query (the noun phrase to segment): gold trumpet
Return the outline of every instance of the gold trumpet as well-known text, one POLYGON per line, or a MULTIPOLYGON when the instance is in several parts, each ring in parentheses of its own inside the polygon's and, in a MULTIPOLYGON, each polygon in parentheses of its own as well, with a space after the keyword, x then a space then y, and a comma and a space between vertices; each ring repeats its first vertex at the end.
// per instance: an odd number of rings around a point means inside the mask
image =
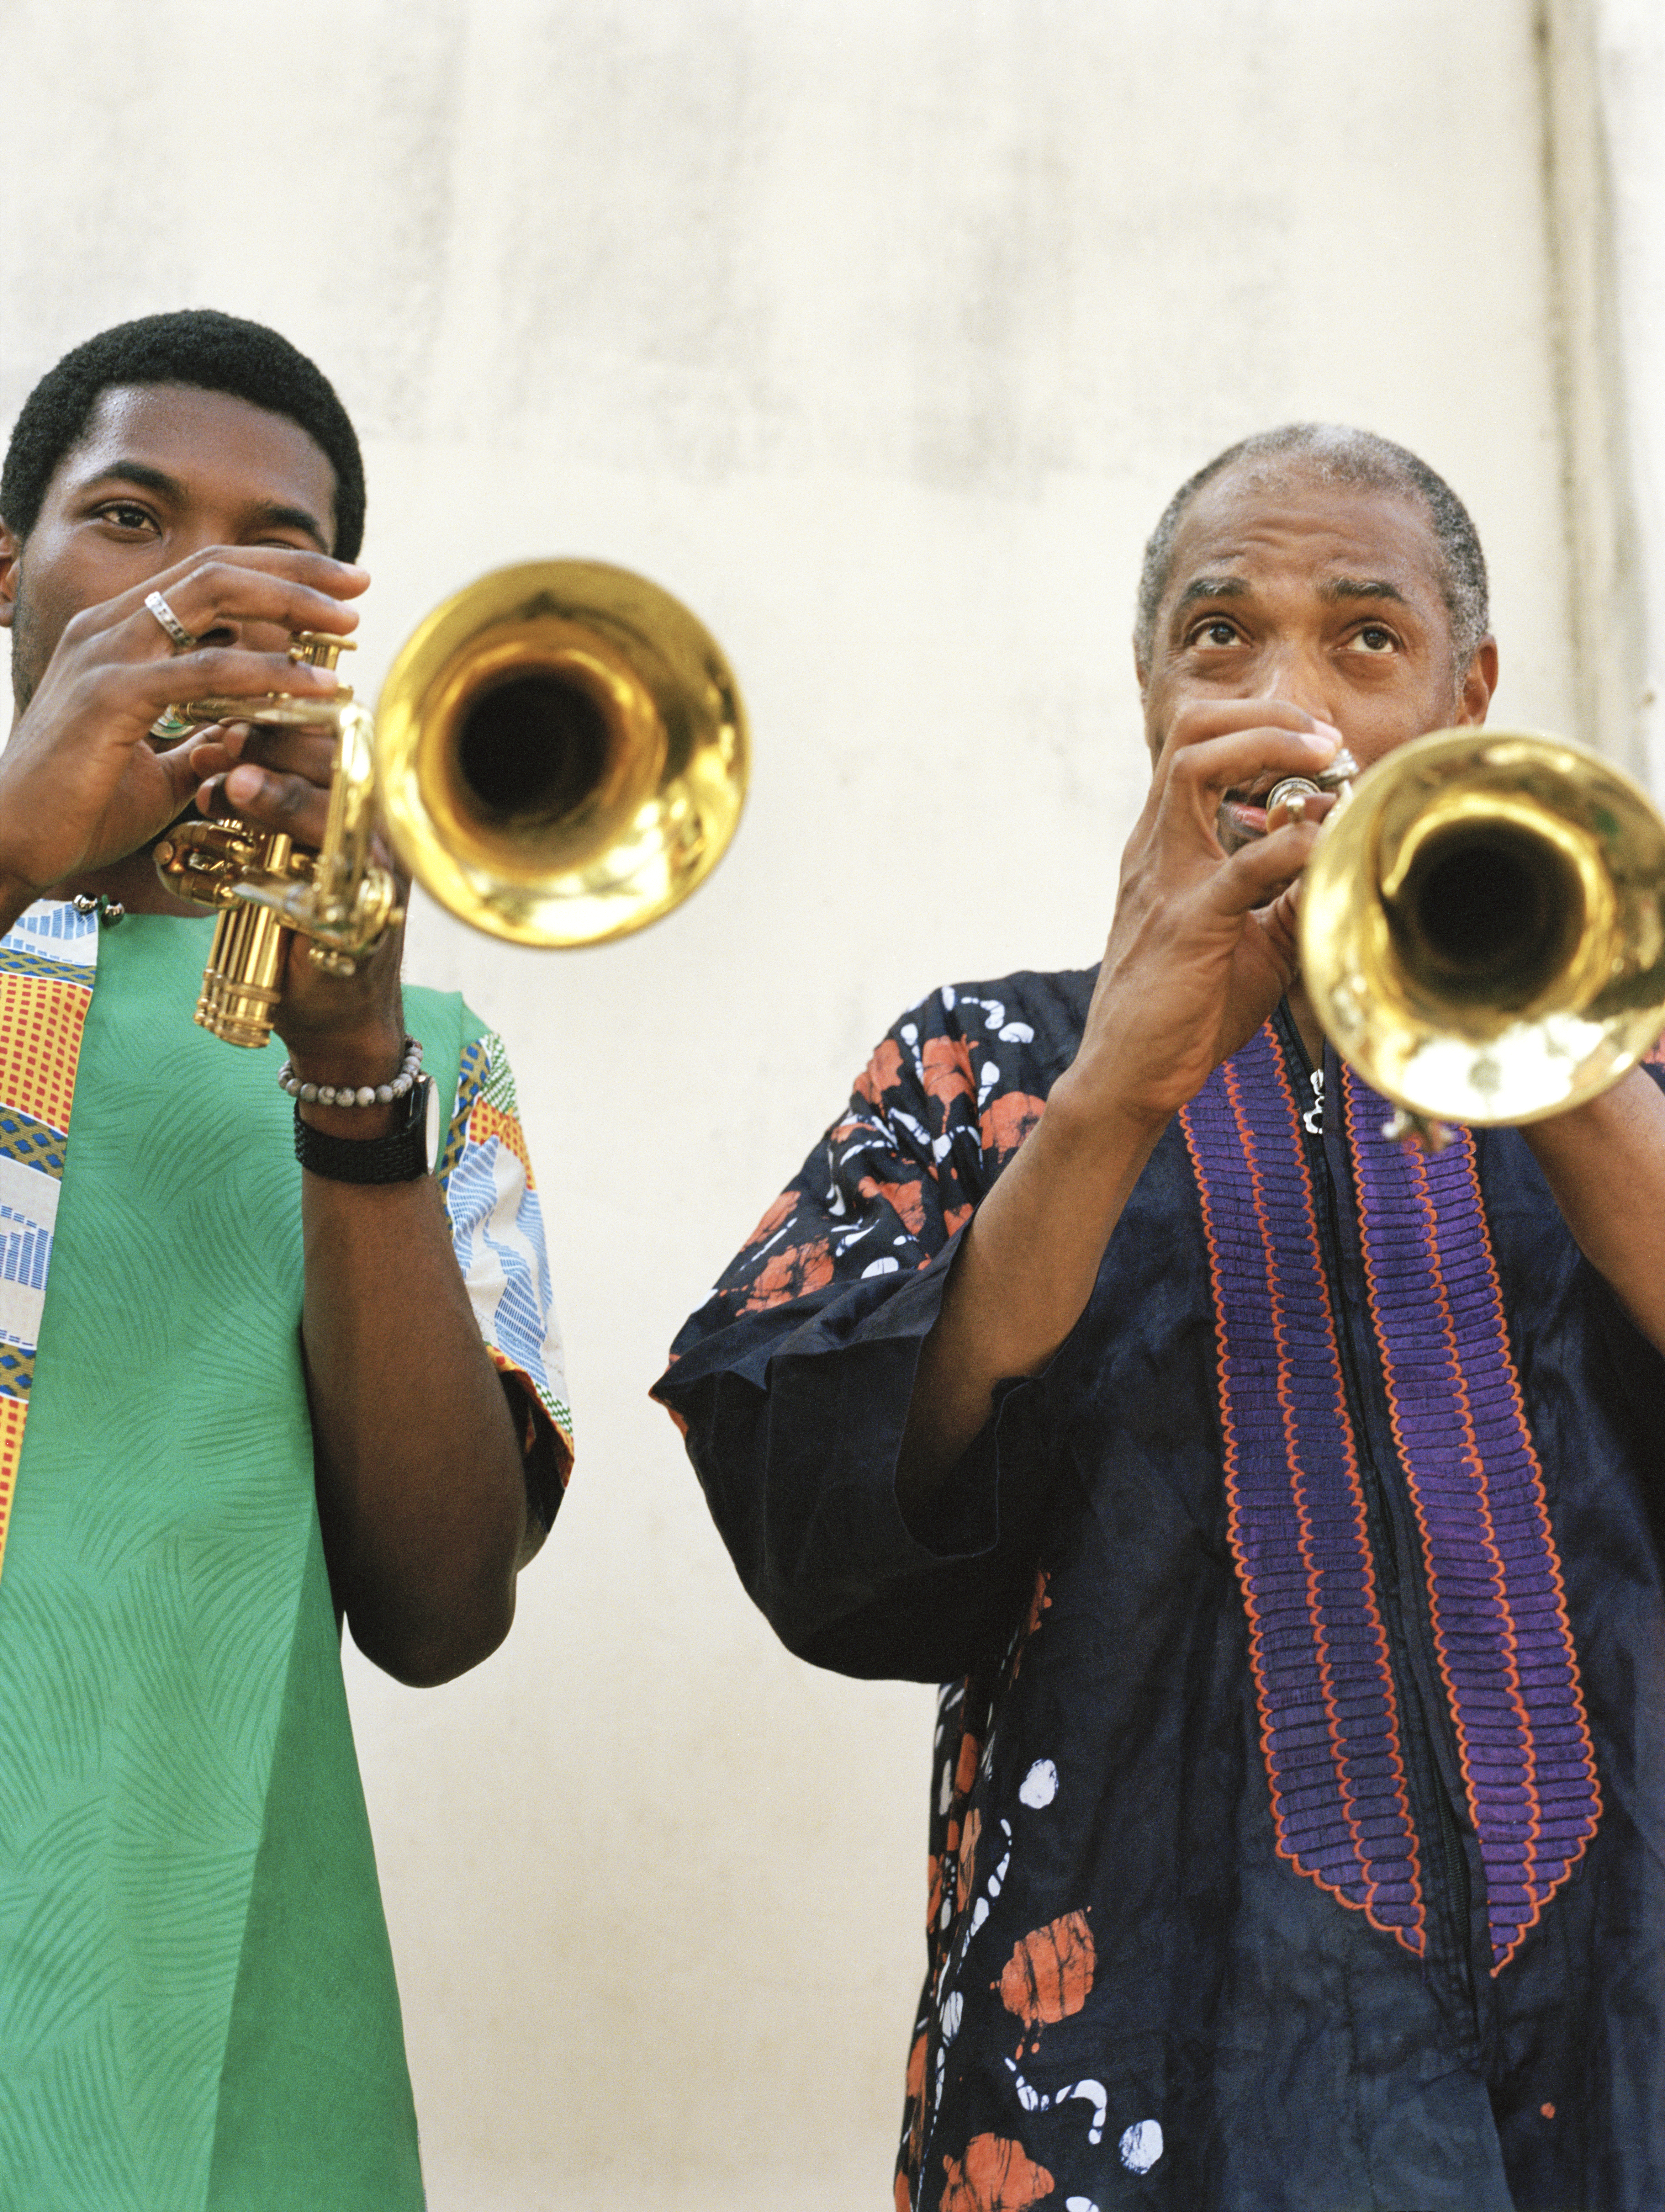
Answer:
POLYGON ((1437 1146, 1442 1123, 1520 1124, 1553 1115, 1601 1093, 1639 1061, 1665 1027, 1665 820, 1635 781, 1602 757, 1564 738, 1472 728, 1433 732, 1376 763, 1328 814, 1304 872, 1300 921, 1301 971, 1316 1015, 1342 1058, 1399 1109, 1389 1133, 1437 1146))
MULTIPOLYGON (((228 1043, 265 1044, 279 997, 288 932, 308 935, 312 960, 343 975, 402 918, 397 879, 371 855, 378 811, 403 866, 441 902, 471 926, 515 942, 552 948, 594 945, 641 928, 678 906, 715 866, 737 827, 748 781, 747 724, 733 672, 709 634, 678 601, 642 577, 599 562, 550 562, 501 568, 467 587, 430 612, 398 653, 372 716, 345 688, 333 702, 286 695, 194 700, 171 712, 169 730, 229 720, 334 730, 336 750, 325 841, 315 856, 233 818, 181 823, 155 850, 159 872, 172 892, 220 911, 195 1019, 228 1043)), ((343 640, 303 632, 292 641, 291 659, 333 667, 343 640)))

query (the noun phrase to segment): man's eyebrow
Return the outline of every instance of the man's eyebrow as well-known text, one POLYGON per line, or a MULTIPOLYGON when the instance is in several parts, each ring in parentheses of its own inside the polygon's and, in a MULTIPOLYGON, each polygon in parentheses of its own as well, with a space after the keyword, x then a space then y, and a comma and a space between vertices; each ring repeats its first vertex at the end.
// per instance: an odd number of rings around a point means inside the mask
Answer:
POLYGON ((1387 580, 1347 577, 1329 579, 1321 588, 1321 597, 1333 602, 1376 599, 1384 599, 1408 606, 1412 604, 1404 592, 1387 580))
POLYGON ((1176 617, 1198 601, 1225 598, 1240 598, 1249 595, 1250 588, 1248 580, 1237 575, 1210 576, 1196 577, 1184 587, 1174 609, 1176 617))
POLYGON ((300 530, 311 536, 323 552, 332 553, 332 542, 316 516, 303 508, 273 502, 262 505, 251 511, 251 520, 267 527, 289 527, 300 530))
MULTIPOLYGON (((83 483, 81 488, 83 495, 106 484, 126 483, 176 501, 186 496, 186 488, 179 479, 149 464, 125 457, 112 461, 83 483)), ((276 501, 261 502, 248 511, 248 524, 256 528, 293 528, 309 535, 325 554, 333 550, 331 539, 316 515, 302 507, 276 501)))
POLYGON ((154 491, 164 496, 176 498, 183 496, 184 488, 178 479, 149 465, 133 459, 118 459, 100 470, 84 482, 81 488, 84 492, 106 483, 125 483, 154 491))

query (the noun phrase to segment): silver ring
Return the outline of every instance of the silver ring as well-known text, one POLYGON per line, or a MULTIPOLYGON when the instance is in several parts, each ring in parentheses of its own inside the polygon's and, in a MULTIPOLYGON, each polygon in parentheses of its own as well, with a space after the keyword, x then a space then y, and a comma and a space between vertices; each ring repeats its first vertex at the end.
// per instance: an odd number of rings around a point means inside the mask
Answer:
POLYGON ((144 605, 179 651, 193 650, 197 641, 182 624, 163 595, 158 591, 153 591, 147 595, 144 605))

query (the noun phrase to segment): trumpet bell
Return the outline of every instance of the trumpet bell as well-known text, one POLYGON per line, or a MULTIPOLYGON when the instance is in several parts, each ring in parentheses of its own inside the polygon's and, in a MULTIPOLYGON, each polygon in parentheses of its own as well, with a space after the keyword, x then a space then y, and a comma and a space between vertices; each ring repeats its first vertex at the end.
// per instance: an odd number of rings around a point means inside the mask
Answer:
POLYGON ((605 563, 561 560, 496 570, 442 603, 416 629, 391 669, 376 708, 376 770, 381 810, 402 863, 434 897, 471 926, 511 941, 548 948, 594 945, 641 928, 676 907, 711 871, 733 834, 744 801, 749 769, 745 715, 733 673, 711 636, 680 602, 644 578, 605 563))
POLYGON ((1644 1056, 1665 1026, 1665 823, 1639 786, 1602 757, 1562 738, 1469 729, 1434 732, 1376 763, 1326 823, 1303 879, 1300 932, 1302 975, 1319 1019, 1342 1056, 1380 1093, 1415 1116, 1470 1124, 1523 1123, 1561 1111, 1607 1089, 1644 1056))

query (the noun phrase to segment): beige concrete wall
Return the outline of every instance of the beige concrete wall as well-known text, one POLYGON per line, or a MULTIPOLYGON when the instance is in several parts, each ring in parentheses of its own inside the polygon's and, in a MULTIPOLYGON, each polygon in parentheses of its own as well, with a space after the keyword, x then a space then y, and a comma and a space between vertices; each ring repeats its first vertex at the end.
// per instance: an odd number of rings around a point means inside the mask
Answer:
POLYGON ((1621 478, 1631 501, 1632 647, 1626 658, 1632 685, 1630 705, 1641 763, 1656 795, 1665 795, 1665 434, 1660 421, 1660 394, 1665 388, 1665 239, 1659 216, 1665 202, 1665 15, 1650 0, 1594 0, 1595 105, 1591 137, 1606 166, 1613 271, 1612 365, 1607 380, 1618 425, 1621 478))
POLYGON ((1522 0, 3 0, 0 417, 62 348, 120 315, 204 300, 274 321, 325 362, 365 431, 372 483, 366 678, 434 599, 499 561, 573 551, 640 566, 689 599, 732 653, 755 718, 757 782, 737 848, 686 913, 631 944, 560 958, 504 951, 422 910, 411 928, 411 969, 468 994, 513 1040, 550 1217, 580 1431, 580 1474, 507 1649, 477 1675, 438 1693, 404 1692, 349 1658, 437 2212, 883 2205, 919 1964, 929 1692, 822 1678, 786 1658, 738 1589, 669 1425, 644 1399, 670 1334, 824 1123, 884 1024, 938 980, 1095 958, 1142 772, 1126 637, 1139 541, 1176 480, 1231 437, 1298 414, 1356 419, 1420 447, 1472 502, 1492 556, 1508 716, 1565 728, 1574 713, 1532 9, 1522 0))

